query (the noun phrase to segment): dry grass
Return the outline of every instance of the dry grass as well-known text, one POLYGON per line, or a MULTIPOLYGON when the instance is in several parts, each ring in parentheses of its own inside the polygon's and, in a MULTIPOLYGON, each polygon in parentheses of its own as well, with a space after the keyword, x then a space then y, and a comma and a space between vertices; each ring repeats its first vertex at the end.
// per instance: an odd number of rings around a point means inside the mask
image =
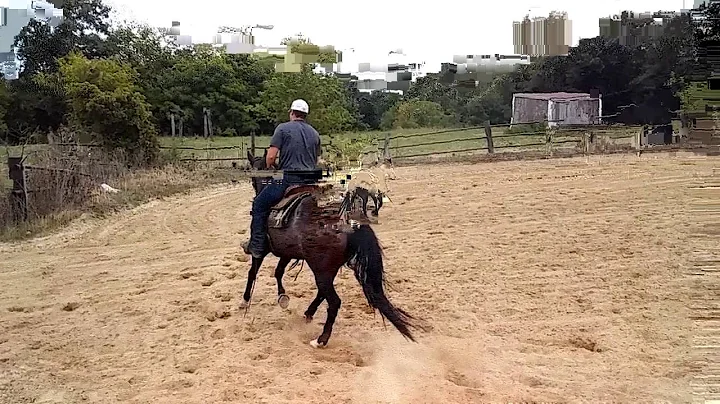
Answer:
POLYGON ((200 168, 194 163, 168 163, 158 168, 129 171, 126 157, 118 153, 107 154, 97 149, 78 146, 49 146, 44 149, 33 151, 31 166, 40 167, 26 169, 27 214, 24 218, 22 206, 15 202, 6 190, 0 198, 0 241, 17 240, 46 234, 66 225, 83 214, 100 216, 144 203, 154 198, 161 198, 207 185, 227 181, 242 174, 236 171, 200 168), (100 186, 104 183, 116 189, 117 193, 104 192, 100 186))
MULTIPOLYGON (((71 201, 65 200, 65 204, 55 203, 50 200, 44 200, 42 207, 46 214, 35 214, 26 221, 13 224, 9 211, 8 197, 0 198, 0 219, 5 220, 0 228, 0 241, 15 241, 48 234, 83 216, 102 217, 121 210, 134 207, 152 200, 166 197, 206 186, 237 179, 243 174, 229 170, 210 170, 206 169, 196 170, 188 166, 170 165, 164 167, 130 172, 118 177, 110 186, 119 190, 117 193, 104 192, 97 186, 76 189, 77 193, 81 193, 86 197, 81 201, 71 201)), ((63 191, 59 190, 55 194, 62 194, 63 191)))

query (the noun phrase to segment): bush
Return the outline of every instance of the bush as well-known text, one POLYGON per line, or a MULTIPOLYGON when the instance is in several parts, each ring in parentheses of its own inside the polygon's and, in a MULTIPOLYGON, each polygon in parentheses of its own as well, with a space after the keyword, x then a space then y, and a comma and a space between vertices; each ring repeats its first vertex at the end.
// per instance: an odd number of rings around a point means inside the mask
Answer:
POLYGON ((159 147, 156 130, 153 123, 149 105, 134 82, 135 73, 131 67, 112 60, 90 60, 79 54, 73 53, 59 60, 60 68, 59 74, 48 75, 42 74, 37 77, 37 82, 46 87, 56 87, 67 95, 72 126, 78 130, 90 133, 94 139, 108 150, 123 149, 127 156, 133 156, 127 163, 141 166, 154 163, 158 157, 159 147))
POLYGON ((375 140, 373 136, 368 134, 360 134, 362 135, 352 136, 343 135, 337 136, 332 136, 329 143, 325 147, 324 159, 337 169, 343 169, 348 167, 360 157, 365 148, 373 144, 375 140))
POLYGON ((429 101, 411 100, 399 104, 397 109, 393 127, 399 128, 416 128, 425 127, 429 128, 446 127, 451 125, 453 121, 452 116, 445 114, 441 105, 437 103, 429 101))

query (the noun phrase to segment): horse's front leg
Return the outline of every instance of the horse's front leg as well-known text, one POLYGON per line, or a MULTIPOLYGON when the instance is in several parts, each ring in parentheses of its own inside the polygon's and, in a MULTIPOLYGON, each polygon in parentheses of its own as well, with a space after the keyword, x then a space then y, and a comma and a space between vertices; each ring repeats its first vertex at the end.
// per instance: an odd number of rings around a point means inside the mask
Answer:
POLYGON ((253 257, 252 260, 251 266, 248 272, 248 277, 246 286, 242 301, 240 304, 240 308, 244 308, 248 307, 250 302, 254 283, 256 279, 258 271, 263 262, 264 258, 259 258, 253 257))
POLYGON ((376 195, 375 193, 370 193, 370 197, 372 198, 374 203, 374 207, 372 212, 373 216, 377 217, 379 213, 380 205, 381 207, 381 202, 378 201, 382 199, 381 193, 380 195, 376 195))
POLYGON ((361 206, 362 212, 367 218, 367 212, 368 196, 367 194, 363 194, 361 197, 361 206))
POLYGON ((278 303, 281 308, 286 309, 289 304, 289 296, 287 296, 282 281, 287 265, 290 263, 291 259, 289 258, 280 258, 280 259, 275 270, 275 277, 277 282, 278 294, 278 303))

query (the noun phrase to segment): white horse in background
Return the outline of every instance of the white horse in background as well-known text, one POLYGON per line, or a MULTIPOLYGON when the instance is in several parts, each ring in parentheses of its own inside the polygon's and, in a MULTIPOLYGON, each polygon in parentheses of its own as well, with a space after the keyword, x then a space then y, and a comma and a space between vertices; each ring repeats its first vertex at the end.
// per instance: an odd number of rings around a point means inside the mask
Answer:
POLYGON ((373 215, 377 217, 380 209, 386 200, 392 202, 388 195, 390 192, 390 187, 388 181, 397 179, 391 159, 386 159, 381 163, 379 153, 375 152, 363 154, 358 158, 359 165, 358 171, 352 174, 347 186, 347 191, 352 197, 353 204, 356 199, 360 199, 362 212, 367 216, 367 207, 368 199, 372 199, 374 203, 373 215))

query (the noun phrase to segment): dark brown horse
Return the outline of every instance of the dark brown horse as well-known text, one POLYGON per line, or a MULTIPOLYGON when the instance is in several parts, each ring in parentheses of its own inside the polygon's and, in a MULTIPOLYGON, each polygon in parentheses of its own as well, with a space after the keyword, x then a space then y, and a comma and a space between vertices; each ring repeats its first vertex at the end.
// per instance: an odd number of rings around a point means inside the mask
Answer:
MULTIPOLYGON (((318 291, 316 296, 304 313, 307 322, 311 322, 321 302, 328 300, 327 318, 320 336, 310 343, 314 348, 327 346, 342 301, 334 288, 334 280, 340 268, 345 265, 352 269, 370 306, 377 310, 406 338, 415 341, 410 329, 414 327, 411 316, 390 302, 384 292, 384 272, 382 248, 372 228, 368 224, 351 225, 340 217, 343 207, 349 205, 348 197, 334 209, 319 206, 316 199, 320 188, 316 185, 304 185, 288 189, 283 200, 274 207, 268 222, 268 233, 271 253, 280 258, 275 273, 278 290, 278 303, 285 309, 289 301, 282 283, 284 272, 291 259, 304 260, 312 270, 318 291)), ((247 307, 251 298, 254 282, 264 258, 253 258, 241 307, 247 307)), ((267 170, 265 157, 255 157, 248 151, 248 159, 254 170, 267 170)), ((257 195, 267 183, 268 178, 253 177, 253 186, 257 195)))

